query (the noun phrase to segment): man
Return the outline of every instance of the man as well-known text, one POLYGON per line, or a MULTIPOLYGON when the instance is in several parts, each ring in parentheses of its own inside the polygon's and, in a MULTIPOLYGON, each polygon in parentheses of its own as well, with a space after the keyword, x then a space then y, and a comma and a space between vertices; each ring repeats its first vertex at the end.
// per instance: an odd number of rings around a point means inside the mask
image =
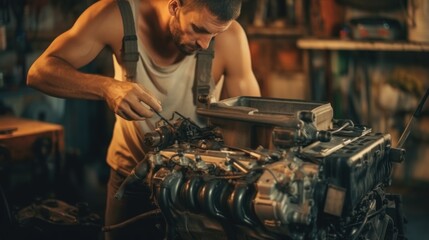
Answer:
MULTIPOLYGON (((195 53, 199 50, 208 48, 211 41, 215 37, 214 54, 211 72, 215 85, 222 77, 224 81, 221 93, 222 98, 244 95, 249 96, 260 96, 260 89, 252 72, 249 49, 245 33, 236 20, 240 12, 241 0, 129 0, 134 16, 136 33, 138 40, 139 60, 137 64, 136 82, 127 81, 121 52, 124 29, 120 11, 116 0, 102 0, 92 5, 79 17, 71 29, 57 37, 43 54, 34 62, 29 71, 27 84, 44 92, 57 97, 102 100, 106 101, 109 107, 117 116, 112 140, 108 151, 107 162, 112 169, 108 185, 108 191, 105 224, 109 225, 121 222, 151 208, 143 203, 143 198, 147 198, 147 193, 143 191, 141 186, 129 190, 122 200, 112 198, 120 184, 137 163, 143 159, 145 152, 142 146, 144 133, 153 130, 159 118, 152 110, 158 111, 169 118, 175 110, 198 122, 193 101, 192 89, 196 62, 195 53), (89 63, 105 47, 111 48, 114 57, 115 73, 114 78, 80 72, 76 70, 89 63)), ((120 235, 131 233, 128 229, 112 232, 106 239, 135 239, 130 236, 120 235)), ((137 234, 140 238, 146 234, 141 230, 137 234)))

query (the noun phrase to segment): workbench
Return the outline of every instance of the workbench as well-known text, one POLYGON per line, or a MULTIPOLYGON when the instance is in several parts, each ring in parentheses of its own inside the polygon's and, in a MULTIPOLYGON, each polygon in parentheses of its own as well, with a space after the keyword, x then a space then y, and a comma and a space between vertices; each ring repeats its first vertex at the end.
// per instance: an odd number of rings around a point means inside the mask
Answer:
POLYGON ((42 179, 49 179, 51 184, 58 179, 63 165, 64 157, 64 131, 62 125, 21 118, 13 116, 0 116, 0 165, 2 185, 6 185, 10 184, 10 178, 14 172, 14 167, 19 166, 29 166, 30 171, 23 176, 22 172, 20 178, 28 179, 35 183, 42 179))

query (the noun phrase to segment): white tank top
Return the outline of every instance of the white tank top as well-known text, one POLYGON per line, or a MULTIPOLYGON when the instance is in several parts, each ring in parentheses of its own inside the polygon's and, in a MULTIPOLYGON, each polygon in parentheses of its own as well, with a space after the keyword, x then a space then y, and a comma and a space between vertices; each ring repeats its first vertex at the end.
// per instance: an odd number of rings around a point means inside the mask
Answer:
MULTIPOLYGON (((194 78, 196 63, 196 55, 187 56, 181 61, 175 64, 165 67, 158 66, 149 58, 141 41, 138 37, 138 41, 139 60, 137 64, 136 78, 136 82, 141 84, 157 98, 161 103, 163 110, 161 113, 166 119, 170 119, 175 111, 191 119, 203 127, 204 122, 196 116, 196 107, 193 101, 194 97, 192 88, 194 83, 194 78)), ((144 158, 145 154, 144 146, 143 142, 144 134, 155 129, 156 123, 161 119, 155 115, 151 118, 143 121, 127 121, 116 115, 116 121, 114 126, 113 135, 107 154, 107 163, 115 170, 128 174, 135 166, 140 161, 144 158)), ((121 81, 125 80, 123 69, 118 63, 115 57, 113 57, 115 74, 114 78, 121 81)), ((129 0, 133 12, 135 23, 137 22, 135 12, 141 0, 129 0)))

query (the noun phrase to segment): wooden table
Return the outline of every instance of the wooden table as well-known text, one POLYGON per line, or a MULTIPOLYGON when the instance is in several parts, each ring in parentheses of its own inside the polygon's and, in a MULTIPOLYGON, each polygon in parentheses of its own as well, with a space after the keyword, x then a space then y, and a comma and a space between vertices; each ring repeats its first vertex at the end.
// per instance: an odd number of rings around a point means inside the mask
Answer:
POLYGON ((21 118, 10 116, 0 116, 0 167, 3 167, 6 176, 9 174, 8 169, 17 164, 24 164, 28 163, 32 164, 36 163, 43 166, 41 167, 47 167, 48 162, 53 163, 54 177, 54 181, 59 175, 62 168, 64 156, 64 133, 63 126, 56 124, 21 118))

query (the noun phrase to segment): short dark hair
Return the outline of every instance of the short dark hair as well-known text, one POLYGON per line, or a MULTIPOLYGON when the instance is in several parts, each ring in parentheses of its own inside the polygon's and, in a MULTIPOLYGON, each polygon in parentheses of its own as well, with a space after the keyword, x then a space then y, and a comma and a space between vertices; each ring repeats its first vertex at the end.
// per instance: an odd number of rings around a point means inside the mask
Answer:
POLYGON ((202 8, 206 8, 213 14, 221 21, 228 21, 233 20, 239 17, 241 10, 242 0, 179 0, 184 10, 193 8, 195 9, 202 8))

